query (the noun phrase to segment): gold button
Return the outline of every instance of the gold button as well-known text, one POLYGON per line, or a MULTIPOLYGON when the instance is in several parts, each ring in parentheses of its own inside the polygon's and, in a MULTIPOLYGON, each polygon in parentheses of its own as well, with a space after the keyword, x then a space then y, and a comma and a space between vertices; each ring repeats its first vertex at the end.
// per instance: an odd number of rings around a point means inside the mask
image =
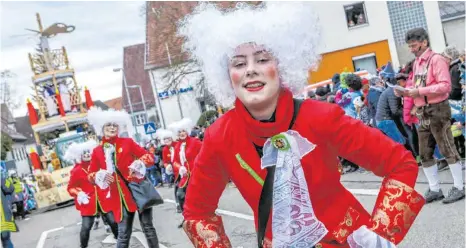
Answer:
POLYGON ((315 248, 322 248, 323 247, 321 243, 317 243, 315 246, 315 248))
POLYGON ((347 226, 352 226, 352 220, 351 219, 347 219, 345 223, 347 226))

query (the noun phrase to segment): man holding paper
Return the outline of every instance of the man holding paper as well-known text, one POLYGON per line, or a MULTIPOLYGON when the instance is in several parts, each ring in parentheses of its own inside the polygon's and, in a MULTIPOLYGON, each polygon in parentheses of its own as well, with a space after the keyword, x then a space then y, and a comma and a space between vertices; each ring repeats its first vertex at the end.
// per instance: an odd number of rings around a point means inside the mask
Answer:
POLYGON ((426 192, 425 197, 427 203, 443 199, 443 203, 451 203, 463 199, 465 195, 462 176, 462 167, 460 161, 460 157, 454 145, 454 140, 451 131, 451 111, 448 100, 451 89, 451 80, 449 70, 449 62, 442 56, 432 51, 429 46, 429 38, 427 32, 422 28, 415 28, 407 32, 406 37, 406 41, 410 50, 416 57, 413 67, 414 75, 414 87, 405 91, 395 89, 396 96, 408 96, 414 98, 415 109, 413 110, 420 121, 420 125, 418 129, 420 157, 424 172, 429 182, 429 190, 426 192), (450 189, 446 198, 444 196, 440 187, 440 183, 438 173, 438 168, 433 156, 436 143, 438 145, 442 155, 444 155, 449 165, 454 181, 454 186, 450 189))

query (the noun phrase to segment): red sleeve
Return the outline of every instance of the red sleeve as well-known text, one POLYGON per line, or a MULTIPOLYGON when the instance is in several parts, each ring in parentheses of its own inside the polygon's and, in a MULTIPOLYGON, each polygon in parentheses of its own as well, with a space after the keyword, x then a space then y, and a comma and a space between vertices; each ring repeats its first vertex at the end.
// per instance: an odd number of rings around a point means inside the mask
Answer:
POLYGON ((80 184, 77 175, 78 173, 74 168, 71 172, 70 179, 68 183, 67 190, 71 197, 76 197, 79 192, 80 190, 81 192, 80 184))
POLYGON ((138 157, 147 167, 153 166, 155 162, 154 161, 154 155, 150 153, 140 146, 132 139, 129 139, 128 137, 128 139, 130 143, 131 151, 132 151, 134 156, 138 157))
POLYGON ((168 164, 171 164, 171 161, 169 148, 170 147, 166 146, 163 148, 162 155, 162 160, 165 166, 168 164))
POLYGON ((103 149, 99 146, 95 148, 93 150, 90 163, 89 168, 88 178, 90 182, 95 183, 95 175, 102 167, 100 164, 97 154, 99 151, 99 149, 103 149))
POLYGON ((327 114, 330 119, 324 121, 322 127, 327 129, 329 146, 336 150, 338 155, 343 157, 362 167, 371 171, 376 175, 384 178, 372 215, 371 226, 372 230, 393 243, 398 244, 405 236, 425 202, 424 198, 413 189, 418 175, 418 167, 416 162, 411 153, 400 144, 393 141, 378 130, 366 126, 361 122, 345 115, 342 109, 336 106, 331 106, 327 114), (331 125, 324 125, 330 120, 331 125))
POLYGON ((185 219, 184 229, 193 244, 197 247, 207 247, 207 244, 212 245, 208 247, 231 247, 230 241, 226 235, 221 217, 215 214, 220 197, 229 179, 228 175, 218 158, 218 154, 215 149, 219 144, 214 144, 214 138, 211 136, 209 128, 205 133, 204 142, 200 149, 200 153, 196 158, 192 175, 189 184, 189 189, 187 192, 183 215, 185 219), (205 231, 215 234, 213 235, 205 235, 205 231))
POLYGON ((174 157, 173 162, 174 164, 178 164, 179 166, 180 162, 179 154, 181 143, 183 142, 178 142, 175 146, 174 157))

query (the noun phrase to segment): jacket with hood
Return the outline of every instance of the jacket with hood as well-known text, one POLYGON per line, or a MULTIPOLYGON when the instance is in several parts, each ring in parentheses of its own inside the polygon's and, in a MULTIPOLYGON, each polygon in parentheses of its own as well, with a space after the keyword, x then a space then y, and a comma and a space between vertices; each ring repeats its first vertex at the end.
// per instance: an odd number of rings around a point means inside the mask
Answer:
POLYGON ((462 88, 460 83, 461 77, 461 73, 459 69, 461 62, 459 59, 455 59, 457 60, 452 61, 449 68, 450 73, 451 77, 451 90, 449 98, 451 100, 461 100, 462 98, 462 88))
POLYGON ((401 99, 397 97, 394 93, 394 92, 393 88, 389 87, 388 88, 384 90, 380 96, 379 101, 377 105, 377 110, 375 119, 378 121, 387 120, 394 120, 398 117, 402 117, 402 112, 401 99))

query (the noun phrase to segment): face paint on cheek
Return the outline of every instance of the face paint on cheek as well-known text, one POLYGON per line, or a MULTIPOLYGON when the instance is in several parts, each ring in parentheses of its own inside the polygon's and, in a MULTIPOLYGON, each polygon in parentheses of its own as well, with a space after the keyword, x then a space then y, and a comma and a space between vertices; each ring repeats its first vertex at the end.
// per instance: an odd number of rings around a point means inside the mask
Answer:
POLYGON ((275 78, 277 74, 277 71, 276 67, 271 65, 272 66, 268 66, 266 69, 266 76, 269 78, 275 78))
POLYGON ((241 79, 241 74, 236 72, 232 72, 231 75, 232 84, 236 84, 235 85, 240 83, 241 79))

